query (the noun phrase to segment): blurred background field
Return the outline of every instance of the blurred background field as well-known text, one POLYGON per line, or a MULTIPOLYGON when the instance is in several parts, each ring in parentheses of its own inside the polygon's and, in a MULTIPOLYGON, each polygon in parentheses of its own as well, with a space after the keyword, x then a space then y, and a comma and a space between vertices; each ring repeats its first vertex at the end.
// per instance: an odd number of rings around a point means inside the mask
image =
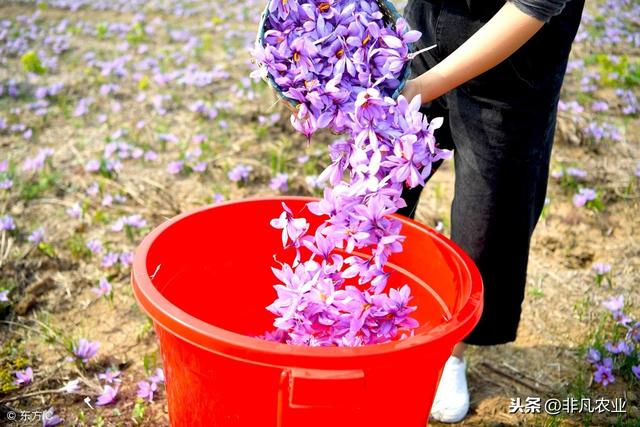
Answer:
MULTIPOLYGON (((310 146, 289 124, 289 114, 263 82, 252 80, 250 51, 265 1, 219 2, 196 0, 51 0, 35 2, 3 0, 0 9, 0 426, 9 410, 42 411, 52 407, 66 426, 168 425, 162 381, 155 377, 160 361, 151 324, 135 303, 129 283, 131 252, 150 229, 178 213, 207 204, 265 194, 320 195, 322 188, 316 177, 329 162, 326 145, 337 136, 317 133, 310 146), (81 338, 100 345, 97 352, 80 348, 81 338), (22 384, 16 384, 16 371, 29 377, 27 367, 34 373, 22 384), (111 401, 100 407, 94 405, 99 396, 111 401), (146 387, 156 387, 152 399, 146 387), (106 385, 118 393, 105 394, 106 385), (83 401, 89 396, 93 409, 83 401)), ((623 312, 634 322, 640 320, 640 130, 638 97, 640 85, 640 5, 632 0, 590 2, 574 46, 562 96, 546 207, 533 240, 525 304, 517 342, 506 345, 473 349, 468 353, 471 411, 464 425, 640 425, 640 371, 634 375, 640 345, 627 354, 612 347, 623 336, 604 302, 623 295, 623 312), (625 413, 526 414, 509 412, 511 398, 624 398, 625 413), (588 359, 589 347, 614 358, 613 383, 604 386, 588 359)), ((453 187, 453 163, 445 164, 424 191, 416 219, 447 234, 453 187)))

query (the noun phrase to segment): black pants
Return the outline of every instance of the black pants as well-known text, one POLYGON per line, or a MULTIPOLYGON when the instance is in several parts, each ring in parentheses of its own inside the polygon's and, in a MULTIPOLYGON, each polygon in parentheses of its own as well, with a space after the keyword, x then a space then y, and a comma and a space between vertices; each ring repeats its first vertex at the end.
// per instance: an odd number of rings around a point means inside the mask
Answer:
MULTIPOLYGON (((482 276, 485 290, 484 309, 479 324, 462 342, 478 345, 492 345, 515 341, 524 297, 530 241, 532 233, 544 206, 559 95, 572 42, 578 28, 584 0, 569 2, 562 14, 554 18, 516 53, 499 65, 438 99, 423 106, 423 111, 429 119, 440 116, 446 118, 443 127, 436 132, 437 143, 446 148, 454 149, 455 193, 451 211, 451 238, 475 260, 482 276)), ((479 0, 476 7, 470 0, 410 0, 404 12, 409 25, 423 33, 416 49, 438 44, 437 48, 414 59, 411 70, 415 76, 428 70, 462 44, 496 12, 503 2, 479 0)), ((413 218, 422 187, 402 193, 408 206, 398 212, 413 218)))

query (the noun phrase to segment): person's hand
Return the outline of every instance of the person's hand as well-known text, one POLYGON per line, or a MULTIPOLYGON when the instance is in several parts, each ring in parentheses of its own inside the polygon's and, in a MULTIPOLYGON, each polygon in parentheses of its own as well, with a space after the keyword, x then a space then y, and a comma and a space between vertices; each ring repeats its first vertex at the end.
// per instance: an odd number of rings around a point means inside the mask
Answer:
MULTIPOLYGON (((411 102, 413 98, 417 95, 421 95, 421 87, 420 83, 418 79, 409 79, 406 83, 401 93, 407 100, 409 102, 411 102)), ((421 103, 427 102, 423 99, 421 99, 421 103)))

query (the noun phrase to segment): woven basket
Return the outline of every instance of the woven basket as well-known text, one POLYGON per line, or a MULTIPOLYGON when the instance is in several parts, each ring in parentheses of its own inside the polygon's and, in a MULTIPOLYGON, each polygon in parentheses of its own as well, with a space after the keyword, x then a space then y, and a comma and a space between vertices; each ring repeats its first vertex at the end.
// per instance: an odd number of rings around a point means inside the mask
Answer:
MULTIPOLYGON (((387 24, 395 28, 395 23, 401 16, 393 4, 387 0, 374 0, 377 4, 387 24)), ((285 96, 282 90, 269 73, 265 72, 265 76, 264 80, 274 89, 279 99, 283 101, 290 110, 295 113, 298 101, 285 96)), ((261 16, 258 32, 256 40, 256 45, 263 46, 264 42, 265 29, 269 15, 269 4, 274 0, 269 0, 261 16)), ((399 77, 399 85, 391 96, 395 99, 399 96, 411 74, 410 60, 405 65, 399 77)), ((412 44, 409 44, 409 51, 412 51, 412 44)), ((261 63, 257 63, 257 67, 263 67, 261 63)))

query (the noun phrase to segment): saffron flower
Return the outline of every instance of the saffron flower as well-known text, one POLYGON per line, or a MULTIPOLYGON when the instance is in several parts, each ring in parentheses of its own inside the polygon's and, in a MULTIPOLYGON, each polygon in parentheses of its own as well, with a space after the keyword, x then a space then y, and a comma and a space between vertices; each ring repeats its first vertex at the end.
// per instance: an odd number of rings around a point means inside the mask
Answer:
POLYGON ((112 286, 106 278, 101 278, 98 286, 91 289, 98 297, 106 296, 112 293, 112 286))
POLYGON ((113 387, 109 385, 105 385, 102 393, 97 399, 95 403, 96 405, 101 406, 109 405, 115 401, 120 386, 113 387))
POLYGON ((84 338, 80 338, 78 341, 73 343, 72 349, 74 355, 84 363, 86 363, 97 354, 97 352, 100 346, 100 343, 96 341, 95 342, 91 342, 84 338))
POLYGON ((80 380, 78 379, 74 379, 76 380, 71 380, 67 382, 64 386, 60 388, 60 391, 62 391, 68 394, 77 392, 78 391, 80 387, 79 386, 80 380))
POLYGON ((31 367, 27 367, 24 371, 19 371, 15 373, 16 378, 15 383, 17 385, 26 385, 32 382, 33 378, 33 371, 31 367))
POLYGON ((53 427, 62 424, 64 420, 55 414, 53 406, 42 413, 42 423, 43 427, 53 427))

